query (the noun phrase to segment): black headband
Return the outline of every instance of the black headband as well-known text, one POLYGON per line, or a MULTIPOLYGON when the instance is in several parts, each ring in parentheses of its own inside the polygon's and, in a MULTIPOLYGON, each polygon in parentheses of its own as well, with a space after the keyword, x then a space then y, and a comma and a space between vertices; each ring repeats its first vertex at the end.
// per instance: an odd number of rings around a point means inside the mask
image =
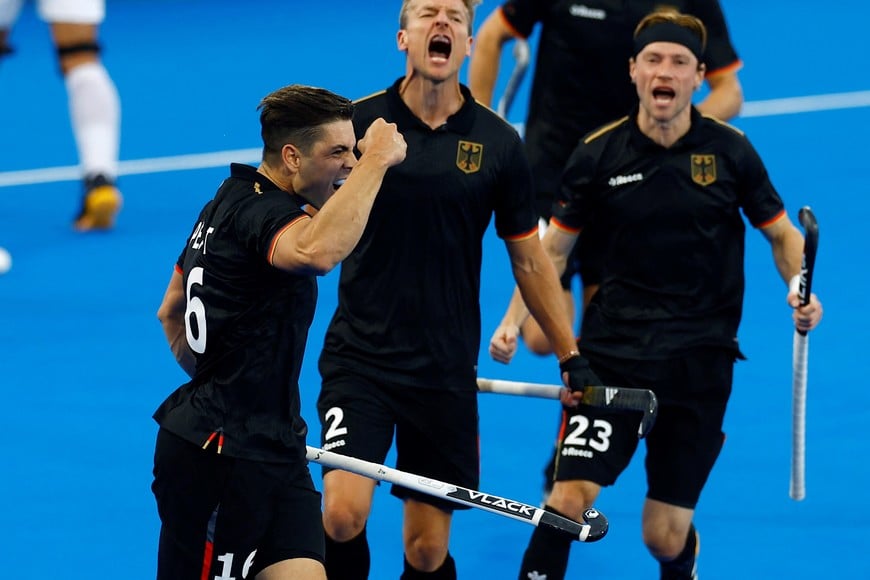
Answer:
POLYGON ((635 37, 634 44, 634 52, 635 56, 649 44, 655 42, 669 42, 682 45, 689 49, 696 57, 699 62, 703 62, 703 50, 700 38, 689 29, 672 22, 666 21, 667 22, 658 23, 644 29, 635 37))

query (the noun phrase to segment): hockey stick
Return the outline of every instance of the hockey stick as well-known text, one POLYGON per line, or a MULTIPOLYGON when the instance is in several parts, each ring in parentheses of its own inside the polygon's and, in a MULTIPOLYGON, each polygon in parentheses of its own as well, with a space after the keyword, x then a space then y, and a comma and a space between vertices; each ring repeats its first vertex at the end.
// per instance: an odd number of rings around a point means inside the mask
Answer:
MULTIPOLYGON (((809 337, 806 332, 796 329, 794 333, 793 346, 792 437, 792 448, 790 486, 789 494, 792 500, 800 501, 805 498, 805 447, 806 403, 809 337)), ((809 207, 804 207, 799 211, 798 218, 805 231, 805 242, 799 284, 799 293, 801 305, 805 305, 810 302, 812 279, 818 243, 819 228, 815 217, 809 207)))
MULTIPOLYGON (((657 412, 657 398, 652 391, 645 389, 627 388, 603 386, 586 386, 583 391, 582 403, 590 406, 632 411, 642 411, 643 415, 637 434, 641 438, 647 435, 654 424, 657 412)), ((553 385, 478 378, 477 383, 479 392, 484 392, 554 399, 559 399, 560 393, 564 387, 553 385)))
POLYGON ((497 112, 502 118, 506 119, 514 99, 523 80, 529 64, 530 58, 530 54, 528 42, 522 39, 517 39, 513 51, 513 56, 515 60, 515 66, 507 83, 503 94, 498 104, 497 112))
POLYGON ((581 524, 572 520, 530 505, 402 471, 382 465, 312 447, 307 445, 307 459, 316 463, 350 472, 379 481, 385 481, 429 495, 446 499, 453 502, 491 512, 536 526, 543 526, 562 533, 577 541, 584 542, 596 542, 605 536, 609 526, 606 517, 594 508, 585 509, 583 517, 585 523, 581 524))

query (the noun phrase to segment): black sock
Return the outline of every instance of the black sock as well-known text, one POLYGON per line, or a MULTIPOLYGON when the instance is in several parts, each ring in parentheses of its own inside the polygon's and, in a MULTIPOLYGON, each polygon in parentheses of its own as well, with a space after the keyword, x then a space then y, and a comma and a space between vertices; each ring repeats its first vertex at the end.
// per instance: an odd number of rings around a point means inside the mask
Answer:
MULTIPOLYGON (((404 570, 399 580, 457 580, 457 575, 455 562, 449 552, 448 553, 445 560, 439 568, 431 572, 423 572, 416 569, 411 566, 406 556, 404 562, 404 570)), ((331 576, 328 577, 332 580, 331 576)))
POLYGON ((669 562, 660 562, 661 575, 661 579, 690 580, 695 563, 696 537, 696 531, 694 525, 690 525, 686 543, 680 554, 673 560, 669 562))
POLYGON ((337 542, 326 534, 325 539, 326 551, 325 565, 329 580, 366 580, 369 574, 370 566, 370 555, 365 526, 357 536, 346 542, 337 542))
MULTIPOLYGON (((537 527, 534 531, 524 554, 519 575, 520 580, 545 576, 549 580, 563 580, 566 573, 572 540, 570 536, 562 532, 545 527, 537 527)), ((568 517, 549 506, 544 506, 545 510, 561 516, 568 517)))

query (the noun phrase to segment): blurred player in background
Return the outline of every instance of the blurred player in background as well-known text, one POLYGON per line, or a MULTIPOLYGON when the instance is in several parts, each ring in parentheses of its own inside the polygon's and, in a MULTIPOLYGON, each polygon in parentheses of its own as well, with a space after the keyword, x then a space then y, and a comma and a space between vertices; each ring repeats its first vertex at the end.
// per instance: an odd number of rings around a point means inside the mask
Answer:
MULTIPOLYGON (((39 16, 49 24, 68 96, 69 115, 77 147, 83 187, 81 209, 72 224, 77 231, 107 230, 114 227, 116 216, 122 205, 122 197, 116 186, 118 167, 120 128, 120 100, 115 85, 99 58, 98 27, 105 18, 105 0, 36 0, 39 16)), ((0 0, 0 59, 13 52, 8 40, 10 31, 22 8, 23 0, 0 0)))

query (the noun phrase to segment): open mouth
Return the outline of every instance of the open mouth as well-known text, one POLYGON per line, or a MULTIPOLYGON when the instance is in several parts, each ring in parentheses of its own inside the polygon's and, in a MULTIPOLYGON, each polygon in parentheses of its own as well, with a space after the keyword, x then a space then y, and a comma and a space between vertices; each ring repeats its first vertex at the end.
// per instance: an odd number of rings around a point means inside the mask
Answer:
POLYGON ((436 35, 430 40, 428 50, 430 58, 440 61, 445 61, 450 57, 452 46, 450 38, 444 35, 436 35))
POLYGON ((662 103, 667 103, 672 101, 675 97, 675 92, 673 89, 666 87, 659 87, 654 89, 653 89, 652 93, 655 101, 662 103))
POLYGON ((333 190, 337 190, 345 183, 346 179, 342 178, 337 180, 333 182, 333 190))

